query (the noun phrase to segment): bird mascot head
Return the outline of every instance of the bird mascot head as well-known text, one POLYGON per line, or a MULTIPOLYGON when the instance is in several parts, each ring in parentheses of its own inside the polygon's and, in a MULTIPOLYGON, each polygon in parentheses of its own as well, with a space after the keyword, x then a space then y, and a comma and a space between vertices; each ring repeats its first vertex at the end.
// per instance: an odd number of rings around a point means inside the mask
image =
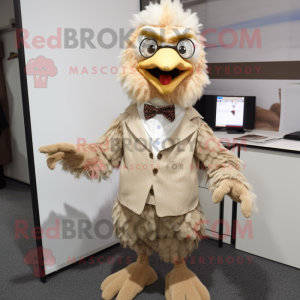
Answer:
POLYGON ((130 24, 135 28, 127 43, 126 49, 121 52, 120 59, 120 63, 121 67, 118 76, 124 90, 134 103, 145 103, 156 97, 163 99, 167 103, 179 105, 183 107, 191 107, 201 96, 204 88, 209 82, 206 70, 206 64, 203 40, 200 35, 200 29, 202 25, 199 22, 197 15, 189 10, 184 11, 182 5, 179 0, 161 0, 161 4, 150 4, 146 9, 135 15, 130 24))

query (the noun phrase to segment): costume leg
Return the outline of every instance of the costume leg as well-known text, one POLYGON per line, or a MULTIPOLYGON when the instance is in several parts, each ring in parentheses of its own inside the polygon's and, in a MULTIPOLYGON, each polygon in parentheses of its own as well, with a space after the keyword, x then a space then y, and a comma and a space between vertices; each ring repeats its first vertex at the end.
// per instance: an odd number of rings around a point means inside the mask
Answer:
POLYGON ((131 264, 125 268, 109 276, 105 279, 101 285, 102 295, 102 299, 109 300, 114 298, 118 293, 117 300, 131 300, 135 298, 147 285, 154 283, 157 279, 157 274, 149 264, 148 256, 144 253, 140 253, 136 262, 131 264))
POLYGON ((197 277, 194 273, 187 268, 185 263, 183 259, 177 259, 174 263, 174 269, 166 276, 165 283, 166 284, 165 289, 165 296, 167 300, 184 300, 182 299, 191 300, 210 300, 210 296, 208 291, 206 288, 197 277))

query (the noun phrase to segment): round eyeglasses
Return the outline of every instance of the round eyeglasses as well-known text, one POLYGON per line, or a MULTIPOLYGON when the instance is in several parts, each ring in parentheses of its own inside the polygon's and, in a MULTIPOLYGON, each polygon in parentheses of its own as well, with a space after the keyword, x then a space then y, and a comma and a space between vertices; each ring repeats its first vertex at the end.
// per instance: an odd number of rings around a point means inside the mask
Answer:
POLYGON ((179 41, 176 46, 164 45, 166 46, 158 46, 158 45, 155 39, 151 38, 145 38, 145 40, 144 38, 140 44, 139 49, 139 50, 142 56, 146 58, 150 58, 152 56, 160 49, 165 48, 169 48, 173 49, 184 59, 188 59, 192 57, 194 55, 195 51, 195 46, 191 39, 186 38, 179 41))

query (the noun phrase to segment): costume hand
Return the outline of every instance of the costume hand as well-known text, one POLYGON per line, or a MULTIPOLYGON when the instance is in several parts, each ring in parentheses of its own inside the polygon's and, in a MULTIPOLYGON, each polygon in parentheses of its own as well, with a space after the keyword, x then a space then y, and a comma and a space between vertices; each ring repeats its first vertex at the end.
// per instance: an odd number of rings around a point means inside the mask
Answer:
POLYGON ((58 144, 54 144, 40 147, 39 150, 42 153, 47 153, 49 157, 48 156, 47 163, 48 167, 52 170, 55 168, 56 162, 61 160, 65 160, 69 165, 74 167, 79 166, 84 162, 85 156, 84 152, 81 152, 77 151, 77 146, 73 144, 69 143, 56 143, 58 144))
POLYGON ((252 209, 252 205, 251 196, 249 190, 242 184, 235 180, 229 179, 226 179, 222 180, 219 186, 214 192, 212 198, 213 203, 218 203, 222 201, 223 197, 227 194, 233 200, 239 203, 241 203, 241 211, 243 215, 248 219, 251 215, 252 209))

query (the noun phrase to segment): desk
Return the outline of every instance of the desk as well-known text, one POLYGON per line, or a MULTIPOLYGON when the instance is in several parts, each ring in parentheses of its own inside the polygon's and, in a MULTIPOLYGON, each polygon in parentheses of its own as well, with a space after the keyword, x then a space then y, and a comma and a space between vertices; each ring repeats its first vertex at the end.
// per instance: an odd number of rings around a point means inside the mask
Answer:
MULTIPOLYGON (((300 155, 300 141, 297 141, 281 139, 276 141, 263 144, 262 144, 247 142, 247 146, 250 146, 262 148, 286 151, 292 151, 299 152, 300 155)), ((214 131, 214 134, 217 138, 222 139, 223 144, 226 144, 225 140, 229 140, 231 143, 238 144, 242 142, 239 140, 235 140, 233 139, 247 134, 257 134, 266 136, 279 137, 277 138, 282 137, 286 134, 291 133, 289 132, 280 132, 268 131, 258 130, 254 130, 250 132, 246 132, 245 134, 238 133, 240 134, 229 134, 225 131, 214 131)))
MULTIPOLYGON (((235 241, 235 247, 240 250, 269 259, 295 267, 300 269, 300 243, 298 229, 300 206, 300 142, 289 140, 280 140, 264 144, 260 144, 247 142, 246 147, 234 138, 244 134, 229 134, 223 131, 218 131, 213 133, 227 145, 231 144, 237 147, 237 154, 245 164, 244 172, 245 176, 253 187, 254 191, 257 196, 257 204, 259 211, 253 213, 250 219, 245 219, 240 211, 240 204, 233 204, 234 202, 225 198, 225 205, 224 220, 228 222, 229 218, 228 212, 229 208, 225 206, 232 206, 232 219, 236 219, 237 228, 232 228, 231 241, 235 241)), ((289 132, 274 132, 268 131, 254 130, 250 133, 281 137, 289 132)), ((209 216, 217 216, 221 210, 215 206, 210 208, 215 210, 215 212, 203 210, 209 216)), ((225 235, 224 242, 228 241, 228 236, 225 235)))

